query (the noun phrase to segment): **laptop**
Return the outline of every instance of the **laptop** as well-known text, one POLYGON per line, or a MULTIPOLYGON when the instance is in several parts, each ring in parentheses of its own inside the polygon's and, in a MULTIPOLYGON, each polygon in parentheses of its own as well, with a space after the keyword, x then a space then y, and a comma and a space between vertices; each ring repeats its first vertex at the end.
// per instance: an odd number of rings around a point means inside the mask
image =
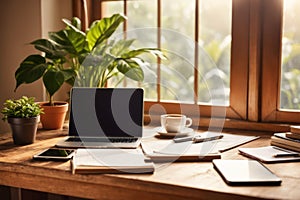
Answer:
POLYGON ((82 88, 72 87, 71 92, 70 115, 68 137, 56 144, 57 147, 72 148, 137 148, 140 144, 143 133, 143 89, 139 88, 82 88))

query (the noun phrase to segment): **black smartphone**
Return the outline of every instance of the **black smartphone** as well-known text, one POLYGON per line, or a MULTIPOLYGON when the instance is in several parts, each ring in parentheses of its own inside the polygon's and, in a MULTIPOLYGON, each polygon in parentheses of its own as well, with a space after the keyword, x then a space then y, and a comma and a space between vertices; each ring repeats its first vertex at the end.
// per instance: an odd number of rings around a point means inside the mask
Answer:
POLYGON ((75 150, 73 149, 67 149, 53 148, 49 148, 33 156, 33 159, 40 160, 50 160, 65 161, 71 159, 75 152, 75 150))

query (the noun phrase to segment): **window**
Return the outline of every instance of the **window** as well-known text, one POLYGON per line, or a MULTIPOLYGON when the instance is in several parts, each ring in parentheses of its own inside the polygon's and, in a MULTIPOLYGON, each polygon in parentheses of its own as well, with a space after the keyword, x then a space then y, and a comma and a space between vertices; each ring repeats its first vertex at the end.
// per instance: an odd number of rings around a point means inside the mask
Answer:
POLYGON ((299 14, 300 6, 300 1, 293 0, 284 1, 283 8, 283 19, 282 38, 281 45, 282 43, 281 54, 281 65, 280 102, 280 109, 300 110, 300 28, 298 25, 300 22, 300 12, 299 14))
MULTIPOLYGON (((183 112, 197 119, 195 125, 208 126, 243 127, 256 128, 260 129, 265 125, 254 127, 253 124, 275 122, 286 122, 293 123, 300 122, 299 111, 300 91, 299 61, 299 30, 291 17, 299 12, 300 8, 297 0, 200 0, 191 0, 187 1, 177 0, 87 0, 90 20, 111 15, 116 12, 123 12, 128 18, 126 24, 120 28, 119 33, 125 32, 127 37, 137 38, 137 45, 144 47, 159 47, 166 50, 169 61, 157 61, 150 60, 152 73, 147 77, 143 86, 146 92, 146 99, 145 108, 146 114, 157 115, 163 112, 183 112), (232 119, 224 122, 223 118, 232 119)), ((136 84, 126 80, 127 85, 136 84)))
POLYGON ((262 65, 263 69, 262 80, 262 121, 273 122, 287 122, 298 123, 300 122, 299 103, 298 101, 300 84, 298 75, 300 67, 299 58, 299 29, 297 26, 297 21, 293 19, 299 15, 300 6, 298 1, 288 0, 283 1, 277 1, 270 5, 264 7, 265 9, 263 35, 263 60, 262 65), (274 96, 274 98, 270 98, 270 96, 274 96))
POLYGON ((123 7, 127 13, 128 21, 126 28, 126 36, 136 38, 140 46, 159 47, 164 49, 169 60, 165 62, 161 62, 158 70, 153 63, 150 70, 158 71, 161 76, 155 77, 148 73, 143 85, 147 91, 146 96, 149 100, 172 101, 184 103, 189 103, 193 102, 225 105, 229 104, 230 51, 231 49, 231 0, 217 1, 198 1, 192 0, 187 3, 180 0, 165 0, 161 1, 153 0, 146 1, 142 0, 136 0, 127 2, 119 1, 115 2, 107 1, 101 5, 106 9, 102 13, 103 16, 110 16, 116 11, 121 12, 123 7), (159 93, 155 92, 157 83, 159 83, 159 93))

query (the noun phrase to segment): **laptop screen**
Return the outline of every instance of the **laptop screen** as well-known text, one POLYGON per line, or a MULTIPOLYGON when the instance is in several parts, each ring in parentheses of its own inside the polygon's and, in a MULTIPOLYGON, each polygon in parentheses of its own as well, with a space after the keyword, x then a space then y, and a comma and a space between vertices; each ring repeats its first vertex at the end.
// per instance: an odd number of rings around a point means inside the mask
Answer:
POLYGON ((69 136, 90 137, 142 137, 143 115, 143 89, 139 88, 78 88, 74 87, 71 91, 71 106, 69 126, 69 136))

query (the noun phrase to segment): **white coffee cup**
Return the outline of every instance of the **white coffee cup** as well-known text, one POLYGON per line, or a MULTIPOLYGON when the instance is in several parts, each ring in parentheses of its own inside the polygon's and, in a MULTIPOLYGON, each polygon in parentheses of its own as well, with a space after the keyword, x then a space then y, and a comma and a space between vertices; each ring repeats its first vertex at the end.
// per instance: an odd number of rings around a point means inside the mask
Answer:
POLYGON ((179 114, 164 114, 166 115, 161 115, 161 125, 167 132, 172 133, 179 133, 183 131, 184 129, 184 128, 188 127, 192 125, 192 120, 191 118, 187 118, 185 115, 179 114))

